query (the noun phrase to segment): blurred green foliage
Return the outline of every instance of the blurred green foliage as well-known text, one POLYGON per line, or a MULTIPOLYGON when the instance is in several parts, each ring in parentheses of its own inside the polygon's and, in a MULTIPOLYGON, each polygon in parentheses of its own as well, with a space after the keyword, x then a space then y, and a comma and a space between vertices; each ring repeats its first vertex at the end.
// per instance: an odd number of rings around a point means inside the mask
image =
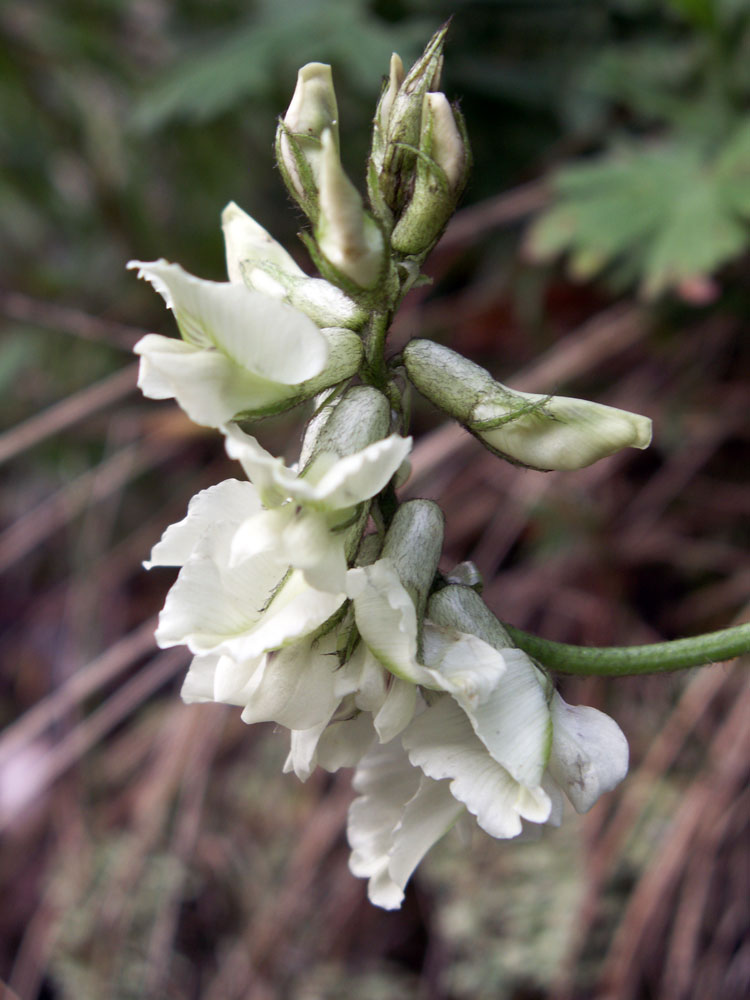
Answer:
POLYGON ((622 4, 624 19, 620 34, 581 73, 570 115, 603 143, 605 151, 592 160, 566 166, 553 176, 553 201, 530 230, 527 246, 533 259, 543 261, 567 252, 570 275, 585 280, 605 270, 620 288, 637 283, 647 298, 676 287, 688 298, 705 294, 705 281, 716 270, 745 252, 750 244, 750 6, 737 0, 674 0, 669 4, 647 0, 622 4))

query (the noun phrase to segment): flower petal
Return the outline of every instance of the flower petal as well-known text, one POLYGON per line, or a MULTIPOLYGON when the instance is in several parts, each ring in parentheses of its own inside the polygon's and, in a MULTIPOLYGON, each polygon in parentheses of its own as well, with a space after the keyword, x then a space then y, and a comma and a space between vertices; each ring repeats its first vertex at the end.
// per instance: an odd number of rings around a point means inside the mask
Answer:
POLYGON ((213 531, 218 523, 238 525, 251 514, 260 510, 260 502, 255 489, 251 483, 230 479, 201 491, 190 499, 186 518, 168 527, 159 542, 153 547, 150 560, 143 563, 146 569, 156 566, 181 566, 189 559, 201 538, 208 532, 213 531))
POLYGON ((292 729, 303 730, 311 728, 329 720, 340 700, 335 687, 338 664, 334 639, 329 635, 317 643, 301 641, 279 651, 265 654, 251 689, 242 716, 243 722, 250 723, 271 721, 292 729))
POLYGON ((218 350, 202 348, 180 340, 149 333, 135 345, 134 351, 141 356, 138 384, 145 397, 157 399, 174 398, 194 422, 204 426, 216 427, 233 418, 236 414, 254 409, 262 411, 277 409, 286 401, 293 405, 298 391, 292 387, 267 380, 243 368, 218 350))
MULTIPOLYGON (((564 396, 545 397, 540 395, 513 391, 519 403, 539 401, 539 408, 510 420, 493 429, 476 430, 481 440, 499 452, 533 468, 545 470, 570 470, 585 467, 626 447, 647 448, 651 440, 651 421, 647 417, 605 405, 564 396)), ((504 406, 492 402, 478 404, 472 413, 472 422, 481 423, 503 415, 504 406)))
POLYGON ((539 785, 549 757, 552 735, 552 724, 546 696, 535 668, 526 654, 519 649, 507 648, 502 653, 507 670, 486 700, 473 707, 465 708, 473 729, 495 760, 500 764, 521 784, 531 788, 539 785))
POLYGON ((475 815, 480 826, 493 837, 510 838, 520 835, 523 818, 542 824, 550 817, 551 800, 540 786, 528 788, 520 784, 490 756, 485 747, 474 734, 465 713, 449 696, 444 695, 413 721, 403 735, 402 741, 412 763, 420 767, 427 776, 436 780, 451 778, 450 792, 475 815))
POLYGON ((452 797, 447 782, 433 782, 412 767, 398 740, 385 745, 375 745, 359 763, 354 779, 354 788, 362 794, 350 806, 347 834, 352 851, 349 868, 356 876, 369 878, 368 897, 373 904, 389 909, 400 907, 405 885, 415 868, 432 845, 450 829, 463 811, 463 806, 452 797))
POLYGON ((172 309, 184 339, 195 346, 204 348, 215 347, 244 369, 271 382, 295 385, 314 377, 323 371, 328 357, 327 343, 314 322, 303 313, 288 304, 238 284, 207 281, 191 276, 178 265, 159 260, 154 262, 130 261, 128 268, 138 267, 139 276, 150 281, 172 309))
POLYGON ((390 480, 399 468, 411 449, 412 439, 393 434, 387 438, 374 442, 360 451, 340 458, 316 481, 315 471, 317 459, 313 461, 306 477, 298 480, 294 498, 328 510, 336 510, 353 506, 379 493, 390 480))
MULTIPOLYGON (((234 202, 230 202, 222 212, 222 227, 224 235, 228 276, 231 283, 244 284, 254 265, 268 263, 290 276, 304 277, 304 273, 291 256, 268 232, 234 202)), ((251 279, 248 283, 253 287, 251 279)))
POLYGON ((548 771, 568 797, 577 811, 583 813, 590 809, 601 795, 613 789, 627 775, 629 754, 627 740, 614 720, 592 707, 568 705, 556 692, 552 702, 553 739, 548 771))

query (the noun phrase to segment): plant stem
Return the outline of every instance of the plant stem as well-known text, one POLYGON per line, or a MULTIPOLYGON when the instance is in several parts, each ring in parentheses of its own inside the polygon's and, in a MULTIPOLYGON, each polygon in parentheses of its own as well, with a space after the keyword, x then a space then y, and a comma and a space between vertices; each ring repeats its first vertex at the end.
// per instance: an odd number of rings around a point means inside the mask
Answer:
POLYGON ((381 391, 385 389, 387 382, 387 371, 384 353, 389 323, 389 314, 385 312, 376 312, 371 317, 364 332, 365 368, 367 380, 381 391))
POLYGON ((517 646, 538 660, 548 668, 561 673, 581 675, 620 676, 667 672, 724 661, 750 652, 750 622, 690 638, 632 647, 585 647, 565 644, 543 639, 508 625, 504 626, 517 646))

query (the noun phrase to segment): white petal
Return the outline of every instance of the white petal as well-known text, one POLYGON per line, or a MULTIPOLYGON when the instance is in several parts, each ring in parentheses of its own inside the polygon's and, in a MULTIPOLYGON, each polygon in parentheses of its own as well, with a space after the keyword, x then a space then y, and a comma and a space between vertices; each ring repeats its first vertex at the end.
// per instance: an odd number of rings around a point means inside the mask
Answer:
POLYGON ((304 277, 304 273, 284 248, 268 234, 268 232, 238 206, 231 201, 222 212, 222 226, 225 242, 228 278, 231 282, 243 284, 243 271, 248 270, 248 265, 266 262, 274 265, 290 276, 304 277))
POLYGON ((310 777, 317 764, 317 748, 320 737, 326 727, 327 723, 323 723, 310 729, 301 731, 295 730, 291 731, 291 741, 290 750, 283 768, 284 773, 294 772, 298 779, 304 782, 310 777))
POLYGON ((430 675, 417 661, 417 627, 416 612, 412 601, 402 584, 394 567, 389 560, 382 559, 369 566, 352 569, 347 573, 347 592, 349 597, 353 598, 356 623, 363 640, 378 659, 390 672, 404 680, 414 683, 420 683, 430 675))
POLYGON ((243 638, 255 628, 263 615, 265 605, 286 574, 287 567, 274 559, 261 556, 232 569, 215 561, 210 554, 201 552, 211 542, 218 546, 221 540, 204 536, 197 553, 184 565, 167 596, 156 633, 157 642, 162 646, 185 644, 195 653, 224 651, 241 659, 257 655, 264 649, 254 649, 246 653, 240 648, 243 638))
POLYGON ((541 787, 527 788, 514 780, 508 772, 492 758, 473 732, 464 712, 449 696, 444 695, 413 721, 403 735, 402 741, 412 763, 420 767, 427 776, 436 780, 451 778, 450 791, 458 801, 463 802, 485 831, 496 838, 510 838, 520 835, 523 818, 542 824, 549 818, 551 807, 550 799, 541 787))
POLYGON ((384 745, 376 744, 360 762, 353 780, 354 789, 360 794, 350 806, 346 836, 352 849, 349 866, 355 876, 369 878, 368 895, 375 904, 388 909, 398 908, 403 898, 403 887, 396 884, 387 872, 393 840, 393 832, 400 821, 407 803, 419 789, 420 772, 411 766, 398 741, 384 745))
POLYGON ((294 495, 298 500, 318 505, 323 509, 336 510, 353 506, 379 493, 394 475, 410 451, 412 440, 395 434, 387 438, 374 442, 360 451, 339 459, 318 479, 315 475, 316 460, 311 464, 307 477, 299 480, 294 495))
POLYGON ((393 677, 386 696, 373 721, 380 743, 386 743, 402 732, 405 727, 409 724, 414 716, 417 702, 417 689, 415 685, 397 678, 393 677))
POLYGON ((503 650, 506 671, 487 699, 474 707, 465 707, 473 729, 495 759, 521 784, 531 788, 539 785, 549 757, 552 735, 552 726, 546 694, 540 682, 536 669, 523 651, 511 648, 503 650))
POLYGON ((316 589, 333 593, 345 592, 347 566, 345 551, 345 536, 341 533, 334 533, 330 530, 324 517, 312 511, 302 510, 285 528, 280 549, 291 566, 301 570, 308 584, 316 589))
POLYGON ((265 506, 269 507, 278 506, 290 497, 297 479, 297 473, 285 465, 282 459, 275 457, 263 448, 253 436, 247 434, 233 423, 221 428, 225 436, 225 447, 229 457, 240 462, 245 473, 257 489, 265 506))
POLYGON ((503 655, 487 643, 475 636, 425 621, 423 633, 423 654, 425 665, 433 669, 439 678, 442 689, 452 694, 467 711, 485 703, 495 689, 506 672, 506 665, 503 655))
POLYGON ((426 852, 452 826, 463 811, 463 806, 452 797, 447 782, 432 782, 413 768, 397 740, 387 745, 377 745, 361 760, 354 778, 354 788, 362 794, 350 806, 347 834, 352 851, 349 868, 356 876, 369 878, 368 896, 373 904, 390 910, 399 907, 403 899, 403 891, 407 881, 426 852))
POLYGON ((181 697, 185 704, 210 702, 214 700, 214 678, 216 666, 219 659, 217 653, 194 657, 182 686, 181 697))
POLYGON ((549 766, 549 773, 561 787, 580 814, 590 809, 601 795, 615 787, 627 774, 629 754, 627 741, 619 727, 609 716, 593 708, 585 706, 570 706, 555 692, 552 703, 553 738, 549 766))
POLYGON ((361 713, 351 719, 331 722, 322 733, 317 745, 317 763, 329 772, 334 772, 343 767, 352 767, 356 766, 373 742, 374 734, 371 716, 367 713, 361 713))
POLYGON ((248 516, 260 510, 260 503, 255 489, 250 483, 229 479, 200 492, 190 499, 186 518, 167 528, 159 542, 153 547, 150 560, 143 564, 148 569, 154 566, 181 566, 189 559, 201 538, 221 522, 231 525, 238 525, 248 516))
POLYGON ((214 701, 243 706, 247 703, 248 692, 257 685, 263 662, 262 656, 247 660, 238 660, 226 655, 221 655, 218 660, 214 677, 214 701))
POLYGON ((341 699, 335 689, 338 660, 335 649, 335 642, 329 634, 319 643, 302 641, 280 651, 268 653, 264 656, 257 683, 254 684, 241 718, 247 723, 272 721, 291 729, 302 730, 309 729, 329 720, 341 699))
POLYGON ((269 381, 292 385, 311 379, 323 371, 329 354, 326 341, 313 321, 303 313, 286 303, 232 282, 220 283, 202 280, 187 273, 178 265, 159 260, 154 262, 131 261, 127 267, 138 267, 140 276, 150 281, 173 310, 184 339, 197 347, 216 347, 238 365, 269 381))
MULTIPOLYGON (((582 468, 625 447, 647 448, 651 440, 651 421, 643 416, 605 405, 563 396, 552 396, 541 408, 509 421, 494 429, 478 431, 480 437, 492 447, 524 464, 543 470, 568 470, 582 468)), ((504 408, 494 403, 478 404, 472 414, 472 421, 485 421, 501 415, 504 408)), ((519 403, 545 400, 545 396, 518 392, 519 403)))
POLYGON ((174 398, 194 422, 204 426, 217 427, 243 412, 278 408, 287 400, 295 400, 297 392, 295 388, 265 379, 240 366, 218 350, 198 347, 180 340, 149 333, 135 345, 134 351, 141 355, 138 384, 145 397, 159 399, 174 398))
POLYGON ((406 805, 399 822, 394 831, 388 869, 391 879, 402 889, 417 866, 429 849, 450 830, 465 811, 464 806, 453 797, 448 781, 434 781, 422 775, 418 790, 406 805))
POLYGON ((243 658, 255 656, 263 652, 280 648, 315 631, 333 616, 345 599, 345 594, 328 593, 316 590, 308 586, 301 571, 294 570, 253 627, 246 633, 224 641, 223 646, 227 651, 243 658))

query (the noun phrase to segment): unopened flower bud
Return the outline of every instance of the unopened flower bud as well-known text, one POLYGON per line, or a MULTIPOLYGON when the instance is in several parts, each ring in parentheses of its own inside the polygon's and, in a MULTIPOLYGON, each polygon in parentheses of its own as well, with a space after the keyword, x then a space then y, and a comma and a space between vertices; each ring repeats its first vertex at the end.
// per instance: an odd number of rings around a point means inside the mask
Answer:
POLYGON ((377 223, 364 209, 361 196, 344 172, 333 137, 328 130, 322 134, 322 155, 319 168, 319 213, 315 230, 315 236, 318 247, 329 263, 339 272, 360 288, 372 288, 383 273, 385 262, 385 247, 383 235, 377 223))
POLYGON ((369 386, 354 386, 345 392, 341 397, 324 407, 321 414, 322 420, 313 420, 306 433, 302 451, 305 466, 322 454, 329 454, 340 458, 362 450, 370 444, 387 437, 390 427, 390 406, 385 396, 378 390, 369 386), (308 440, 308 432, 313 440, 308 440))
POLYGON ((431 39, 422 55, 402 81, 394 96, 390 96, 391 89, 400 75, 392 62, 389 87, 384 96, 386 108, 379 108, 380 117, 376 125, 381 137, 374 140, 373 149, 378 176, 377 181, 380 197, 372 202, 382 199, 397 219, 407 202, 411 191, 411 182, 417 156, 415 149, 419 144, 424 94, 438 88, 442 63, 442 51, 448 27, 447 22, 431 39))
POLYGON ((417 614, 417 621, 421 622, 424 616, 429 592, 433 582, 442 550, 444 535, 444 516, 437 503, 424 499, 407 501, 399 507, 387 532, 381 555, 383 559, 389 559, 394 566, 401 581, 413 601, 417 614))
POLYGON ((495 381, 487 371, 447 348, 426 340, 414 340, 403 351, 403 361, 410 379, 421 393, 464 425, 492 452, 515 463, 538 470, 571 470, 587 466, 626 447, 647 448, 651 439, 651 421, 646 417, 605 405, 564 396, 549 396, 513 390, 495 381))
POLYGON ((459 111, 451 106, 443 93, 425 93, 424 98, 419 143, 420 155, 416 164, 413 193, 393 232, 391 242, 394 249, 406 255, 423 256, 434 246, 454 211, 467 181, 470 158, 459 111))
POLYGON ((322 155, 321 138, 323 131, 328 131, 337 150, 338 148, 338 111, 330 66, 322 63, 310 63, 299 69, 296 88, 291 103, 277 130, 276 145, 277 162, 290 192, 313 222, 317 216, 317 192, 320 161, 322 155))
POLYGON ((493 614, 473 587, 464 585, 450 585, 434 593, 429 601, 428 614, 431 620, 440 625, 474 635, 499 650, 514 646, 506 630, 493 614))
POLYGON ((386 148, 386 141, 391 111, 397 94, 404 81, 405 74, 402 60, 398 54, 392 53, 388 79, 381 96, 375 115, 373 131, 373 143, 371 157, 372 163, 377 173, 381 169, 386 148))

